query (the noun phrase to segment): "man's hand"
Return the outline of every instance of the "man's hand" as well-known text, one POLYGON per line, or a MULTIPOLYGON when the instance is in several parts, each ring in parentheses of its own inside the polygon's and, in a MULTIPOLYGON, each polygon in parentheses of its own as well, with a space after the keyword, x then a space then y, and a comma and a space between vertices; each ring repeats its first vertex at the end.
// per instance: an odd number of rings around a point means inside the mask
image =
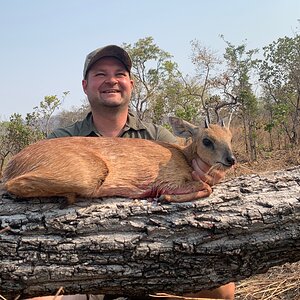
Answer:
POLYGON ((204 162, 198 157, 195 159, 193 159, 192 164, 194 171, 192 172, 192 176, 194 180, 196 180, 205 182, 211 186, 219 182, 223 179, 225 175, 225 171, 214 169, 210 170, 211 166, 208 165, 204 162))

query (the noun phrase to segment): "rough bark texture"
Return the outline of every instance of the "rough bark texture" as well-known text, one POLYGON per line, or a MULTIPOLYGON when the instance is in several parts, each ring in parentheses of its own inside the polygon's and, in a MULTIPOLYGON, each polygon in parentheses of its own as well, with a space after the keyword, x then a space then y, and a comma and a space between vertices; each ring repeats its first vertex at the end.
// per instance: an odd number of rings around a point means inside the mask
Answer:
POLYGON ((81 199, 74 205, 62 208, 63 199, 48 199, 14 200, 6 196, 0 199, 0 230, 4 228, 9 229, 0 233, 0 294, 9 299, 20 294, 27 296, 53 294, 63 285, 65 294, 82 293, 105 293, 135 295, 162 292, 179 293, 214 287, 221 284, 246 278, 254 274, 265 272, 270 267, 300 260, 300 166, 286 170, 262 175, 254 175, 232 179, 216 186, 212 195, 208 198, 181 204, 159 204, 149 201, 116 198, 87 200, 81 199))

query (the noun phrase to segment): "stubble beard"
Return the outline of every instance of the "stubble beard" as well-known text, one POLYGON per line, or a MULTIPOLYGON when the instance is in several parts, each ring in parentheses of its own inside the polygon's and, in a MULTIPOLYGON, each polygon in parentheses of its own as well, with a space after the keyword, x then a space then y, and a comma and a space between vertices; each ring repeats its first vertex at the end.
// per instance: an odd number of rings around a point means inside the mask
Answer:
POLYGON ((93 100, 88 99, 92 110, 107 109, 107 110, 116 109, 121 109, 125 107, 128 107, 130 102, 130 99, 127 99, 123 97, 120 101, 110 101, 106 99, 91 99, 93 100))

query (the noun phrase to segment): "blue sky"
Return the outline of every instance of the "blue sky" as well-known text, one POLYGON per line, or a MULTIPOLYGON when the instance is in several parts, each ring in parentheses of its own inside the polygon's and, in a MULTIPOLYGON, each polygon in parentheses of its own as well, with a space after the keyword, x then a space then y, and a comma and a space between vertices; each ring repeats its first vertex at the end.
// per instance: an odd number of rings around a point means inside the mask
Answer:
POLYGON ((159 47, 173 55, 181 70, 186 74, 193 74, 194 69, 190 60, 191 52, 190 41, 197 39, 203 45, 217 51, 222 54, 226 46, 219 35, 223 34, 227 40, 237 46, 246 40, 249 49, 263 47, 283 36, 292 36, 299 26, 300 0, 205 0, 115 0, 111 1, 93 0, 0 0, 0 35, 1 43, 0 54, 1 78, 0 101, 1 105, 0 120, 7 120, 12 113, 17 112, 23 115, 33 110, 46 95, 56 95, 60 97, 64 91, 70 91, 62 107, 68 109, 74 106, 80 106, 85 98, 81 88, 82 70, 85 57, 88 53, 96 48, 109 44, 135 43, 138 39, 152 36, 159 47))

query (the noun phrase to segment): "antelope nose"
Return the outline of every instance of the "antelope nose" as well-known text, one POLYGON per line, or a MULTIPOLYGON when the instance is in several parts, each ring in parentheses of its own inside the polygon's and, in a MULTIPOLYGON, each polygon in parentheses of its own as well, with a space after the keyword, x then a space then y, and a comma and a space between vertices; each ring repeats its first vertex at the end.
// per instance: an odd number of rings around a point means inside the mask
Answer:
POLYGON ((228 164, 228 165, 232 166, 236 163, 236 159, 233 155, 231 156, 227 156, 226 161, 228 164))

